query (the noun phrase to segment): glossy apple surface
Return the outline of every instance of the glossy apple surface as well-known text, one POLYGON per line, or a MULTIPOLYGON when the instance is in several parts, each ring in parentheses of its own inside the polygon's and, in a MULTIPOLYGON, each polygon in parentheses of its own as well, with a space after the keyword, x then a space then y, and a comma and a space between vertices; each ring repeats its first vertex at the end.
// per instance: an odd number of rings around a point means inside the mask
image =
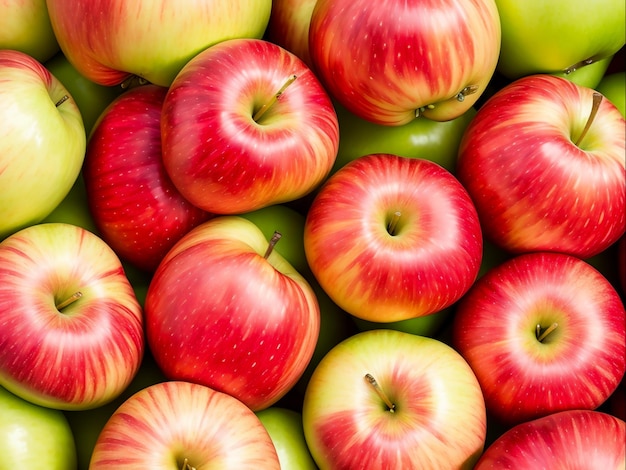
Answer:
POLYGON ((622 116, 626 117, 626 71, 619 72, 615 72, 605 75, 595 89, 600 92, 620 110, 622 116))
POLYGON ((142 311, 118 257, 103 240, 83 228, 63 223, 50 223, 30 226, 11 235, 0 243, 0 319, 0 384, 19 396, 39 405, 68 410, 94 408, 112 400, 127 387, 139 367, 144 348, 142 311))
POLYGON ((413 468, 417 469, 440 468, 470 469, 482 451, 486 432, 486 415, 481 391, 475 376, 463 358, 450 347, 437 340, 392 330, 373 330, 354 335, 335 346, 321 361, 312 376, 305 396, 302 415, 305 436, 311 452, 320 468, 360 468, 366 463, 369 468, 413 468), (371 375, 393 407, 393 412, 366 377, 366 373, 371 375))
POLYGON ((242 403, 231 396, 201 385, 178 381, 166 381, 149 386, 129 397, 114 413, 105 425, 96 443, 90 464, 90 470, 150 468, 156 470, 171 470, 213 468, 252 470, 265 469, 279 470, 280 465, 272 440, 263 425, 253 412, 242 403))
POLYGON ((626 228, 626 173, 624 155, 626 147, 626 124, 622 115, 607 99, 600 100, 594 119, 589 119, 594 107, 594 90, 574 84, 567 80, 549 75, 534 75, 519 79, 500 90, 483 105, 466 130, 462 140, 455 174, 470 194, 478 212, 485 237, 508 251, 516 253, 532 251, 559 251, 587 258, 601 252, 617 241, 626 228), (583 130, 589 121, 590 126, 583 136, 583 130))
POLYGON ((11 50, 0 50, 0 101, 3 105, 0 109, 0 212, 0 240, 20 229, 40 221, 60 203, 70 190, 80 171, 84 157, 86 138, 80 111, 68 91, 42 64, 26 54, 11 50))
POLYGON ((447 308, 459 299, 473 283, 480 268, 482 253, 482 235, 475 209, 466 191, 452 174, 432 161, 386 154, 374 154, 361 157, 346 165, 328 179, 317 195, 307 214, 304 236, 305 251, 310 268, 321 286, 333 301, 348 313, 364 320, 380 322, 394 322, 427 315, 447 308))
POLYGON ((501 422, 513 424, 569 409, 594 409, 606 401, 618 385, 624 374, 626 366, 624 352, 626 320, 623 301, 611 283, 592 266, 576 257, 558 253, 529 253, 514 257, 491 270, 478 280, 457 305, 453 326, 453 345, 469 363, 481 384, 488 411, 501 422))
POLYGON ((394 125, 406 124, 420 115, 439 121, 454 119, 468 110, 482 94, 495 71, 500 45, 500 22, 495 0, 479 0, 403 2, 395 0, 317 0, 312 13, 309 32, 309 51, 314 69, 330 94, 357 116, 379 124, 394 125))
POLYGON ((288 50, 293 53, 301 59, 310 67, 312 66, 309 51, 309 27, 312 13, 317 0, 272 0, 272 9, 265 35, 266 39, 288 50))
POLYGON ((236 39, 223 42, 205 50, 188 62, 170 87, 164 103, 162 122, 163 159, 167 172, 180 192, 194 205, 215 214, 238 214, 297 199, 311 192, 326 178, 336 158, 339 134, 336 114, 327 93, 311 70, 295 55, 269 41, 249 39, 236 39))
POLYGON ((271 9, 271 0, 158 0, 147 3, 118 0, 48 0, 47 5, 53 29, 61 49, 70 62, 87 78, 101 85, 117 85, 134 75, 158 85, 167 87, 187 61, 206 48, 224 40, 237 37, 262 37, 268 22, 271 9))
POLYGON ((476 470, 532 470, 540 468, 581 469, 594 468, 612 470, 621 470, 626 466, 625 449, 626 429, 624 421, 610 415, 601 412, 585 410, 572 410, 560 412, 519 424, 506 432, 487 448, 474 468, 476 470))

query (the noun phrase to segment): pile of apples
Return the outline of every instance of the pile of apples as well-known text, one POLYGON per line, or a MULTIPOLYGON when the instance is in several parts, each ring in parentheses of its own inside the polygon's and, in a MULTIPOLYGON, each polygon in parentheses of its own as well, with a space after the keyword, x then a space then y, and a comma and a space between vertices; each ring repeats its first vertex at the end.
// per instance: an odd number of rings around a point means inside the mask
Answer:
POLYGON ((625 4, 622 0, 576 1, 454 0, 11 0, 0 3, 0 454, 3 468, 56 469, 451 469, 624 468, 626 435, 626 168, 625 4))

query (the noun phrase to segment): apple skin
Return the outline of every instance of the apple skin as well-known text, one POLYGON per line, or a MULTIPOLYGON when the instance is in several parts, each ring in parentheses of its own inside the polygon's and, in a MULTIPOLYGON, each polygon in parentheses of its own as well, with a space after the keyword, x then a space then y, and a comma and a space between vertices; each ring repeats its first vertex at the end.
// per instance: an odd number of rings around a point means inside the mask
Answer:
POLYGON ((339 136, 337 117, 329 97, 312 71, 294 54, 268 41, 251 39, 236 39, 223 42, 207 49, 188 62, 170 87, 164 103, 162 122, 163 160, 167 171, 176 187, 194 205, 214 214, 238 214, 297 199, 309 193, 325 179, 335 161, 339 136), (270 102, 292 75, 298 77, 282 93, 277 101, 257 121, 253 118, 263 105, 270 102))
POLYGON ((0 339, 0 384, 17 395, 38 405, 65 410, 94 408, 112 400, 127 387, 139 367, 144 348, 142 311, 118 257, 103 240, 83 228, 61 223, 36 224, 17 232, 0 242, 0 275, 4 281, 0 284, 0 339), (83 295, 60 311, 56 305, 78 292, 83 295))
POLYGON ((253 222, 238 216, 219 216, 201 224, 183 236, 164 258, 155 272, 149 287, 145 305, 146 327, 148 343, 158 365, 169 379, 189 381, 209 386, 234 396, 256 411, 273 405, 292 388, 308 364, 315 348, 320 326, 319 306, 314 292, 305 279, 275 249, 265 258, 268 242, 262 232, 253 222))
POLYGON ((623 190, 626 183, 624 152, 626 145, 626 123, 616 107, 603 98, 589 131, 579 144, 575 144, 589 118, 594 90, 579 86, 567 80, 549 75, 533 75, 516 80, 499 91, 483 105, 467 128, 461 142, 455 174, 470 194, 478 212, 485 237, 510 252, 557 251, 588 258, 605 250, 623 234, 626 227, 626 195, 623 190))
POLYGON ((307 214, 304 236, 304 246, 309 266, 322 288, 337 305, 353 316, 369 321, 392 322, 428 315, 449 307, 465 293, 475 280, 480 267, 482 254, 482 235, 476 211, 466 191, 451 173, 432 161, 387 154, 374 154, 361 157, 347 164, 328 179, 315 198, 307 214), (395 211, 402 212, 396 229, 390 234, 388 227, 395 211))
POLYGON ((0 109, 0 185, 2 189, 0 193, 0 240, 20 229, 39 222, 59 204, 70 190, 80 171, 83 162, 86 143, 86 137, 80 112, 76 104, 67 90, 42 64, 27 54, 12 50, 0 50, 0 101, 4 104, 0 109))
POLYGON ((52 28, 45 0, 4 0, 0 5, 0 50, 16 50, 27 54, 40 62, 44 62, 56 54, 59 50, 59 46, 52 28))
POLYGON ((520 424, 507 431, 486 449, 473 470, 534 470, 540 468, 580 469, 593 468, 611 470, 621 470, 626 467, 626 463, 624 442, 626 437, 626 430, 624 421, 603 412, 584 410, 571 410, 556 413, 520 424))
POLYGON ((605 75, 595 89, 600 92, 610 101, 616 106, 621 113, 623 117, 626 117, 626 71, 621 71, 619 72, 615 72, 605 75))
POLYGON ((534 74, 561 72, 587 59, 598 60, 612 56, 624 45, 626 8, 623 0, 599 0, 593 3, 588 2, 555 1, 548 3, 536 0, 521 2, 514 0, 495 0, 500 14, 502 38, 501 50, 497 70, 506 76, 513 79, 534 74))
POLYGON ((3 469, 36 468, 45 468, 49 470, 76 470, 76 448, 73 433, 65 417, 61 411, 36 405, 13 394, 4 388, 0 386, 0 451, 3 469))
POLYGON ((304 432, 310 451, 320 468, 361 468, 366 461, 369 468, 405 468, 424 469, 431 468, 470 469, 482 452, 486 433, 486 416, 482 394, 476 378, 463 358, 450 347, 437 340, 392 330, 381 329, 358 333, 343 341, 329 351, 316 368, 306 390, 302 412, 304 432), (373 376, 395 407, 395 413, 391 413, 383 401, 364 377, 368 373, 373 376))
POLYGON ((219 42, 236 37, 249 37, 260 38, 266 29, 271 10, 271 0, 158 0, 148 4, 121 0, 48 0, 47 5, 52 26, 61 49, 67 58, 82 75, 96 83, 107 86, 120 84, 134 75, 157 85, 168 87, 182 67, 199 52, 219 42))
POLYGON ((96 443, 90 464, 90 470, 149 468, 155 470, 179 470, 184 467, 185 458, 190 468, 230 468, 255 470, 262 469, 280 470, 280 466, 277 454, 271 439, 262 423, 252 411, 234 397, 202 385, 181 381, 165 381, 144 388, 127 399, 113 414, 104 427, 96 443))
POLYGON ((373 3, 368 0, 317 0, 311 16, 309 31, 309 50, 314 69, 330 94, 357 116, 378 124, 389 125, 402 125, 414 120, 418 114, 437 121, 451 120, 465 113, 479 98, 487 86, 496 68, 500 46, 500 22, 495 0, 422 1, 410 3, 394 0, 383 0, 373 3))
POLYGON ((453 322, 452 345, 469 363, 481 384, 488 412, 501 422, 509 425, 570 409, 595 409, 605 401, 617 387, 626 369, 624 346, 626 339, 626 321, 624 305, 612 284, 594 268, 579 258, 567 254, 535 252, 516 256, 494 268, 478 280, 458 304, 453 322), (536 336, 536 325, 544 329, 556 322, 558 327, 541 343, 536 336))
POLYGON ((209 219, 213 215, 194 206, 180 194, 168 176, 162 161, 161 130, 161 110, 168 89, 156 85, 146 84, 129 90, 117 98, 103 111, 88 141, 83 168, 83 172, 90 211, 101 236, 122 259, 147 272, 153 272, 174 243, 192 228, 209 219))
POLYGON ((265 34, 266 39, 288 50, 293 53, 305 62, 309 67, 313 66, 310 56, 309 49, 309 27, 313 10, 317 0, 273 0, 271 14, 265 34))
POLYGON ((302 423, 302 416, 300 412, 294 410, 276 406, 273 406, 257 412, 256 415, 263 424, 271 438, 277 452, 279 458, 281 470, 317 470, 317 467, 309 451, 304 435, 302 423))

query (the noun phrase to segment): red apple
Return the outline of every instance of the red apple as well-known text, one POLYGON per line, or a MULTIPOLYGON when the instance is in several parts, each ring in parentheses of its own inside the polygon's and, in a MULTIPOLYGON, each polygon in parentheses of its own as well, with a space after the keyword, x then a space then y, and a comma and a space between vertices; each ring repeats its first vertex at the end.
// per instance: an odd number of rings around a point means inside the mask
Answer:
POLYGON ((311 70, 295 55, 270 42, 251 39, 237 39, 223 42, 207 49, 188 62, 169 88, 164 104, 162 122, 163 158, 166 169, 176 187, 193 204, 210 212, 220 214, 237 214, 297 199, 309 193, 326 178, 335 161, 339 135, 337 117, 329 97, 311 70))
POLYGON ((602 412, 583 410, 572 410, 560 412, 519 424, 503 434, 487 448, 473 470, 534 470, 542 468, 559 469, 589 469, 622 470, 626 467, 625 449, 626 429, 624 421, 602 412))
POLYGON ((94 408, 113 400, 129 385, 139 367, 144 349, 142 311, 118 257, 104 241, 88 230, 65 223, 49 223, 30 226, 9 236, 0 243, 0 354, 0 384, 17 395, 39 405, 68 410, 94 408))
POLYGON ((608 280, 589 264, 578 258, 567 254, 538 252, 519 255, 493 268, 478 280, 457 306, 453 326, 452 343, 472 367, 482 387, 488 412, 503 423, 513 424, 569 409, 595 409, 605 401, 617 387, 625 372, 626 314, 618 293, 608 280))
POLYGON ((141 468, 155 470, 189 470, 210 468, 252 470, 265 469, 280 470, 278 457, 270 436, 257 416, 241 402, 231 396, 201 385, 180 381, 166 381, 144 388, 127 399, 113 414, 105 425, 97 440, 89 466, 90 470, 128 470, 141 468))
POLYGON ((218 216, 191 230, 169 251, 155 272, 149 287, 145 304, 147 339, 155 360, 168 378, 203 384, 234 396, 256 411, 269 407, 288 392, 303 373, 313 354, 319 334, 320 316, 317 299, 310 285, 271 245, 261 231, 253 222, 239 216, 218 216))
POLYGON ((313 67, 331 95, 352 112, 358 116, 378 124, 397 125, 406 124, 421 115, 440 122, 460 117, 479 99, 491 79, 496 67, 500 46, 500 22, 495 0, 423 0, 417 3, 395 0, 317 0, 312 13, 309 32, 309 48, 313 67))
POLYGON ((83 170, 90 211, 100 235, 121 257, 141 269, 151 273, 176 241, 192 228, 210 217, 208 213, 194 206, 181 195, 168 177, 162 161, 160 124, 162 105, 167 92, 166 88, 153 85, 145 85, 128 90, 107 107, 98 119, 88 143, 83 170))
POLYGON ((599 253, 617 241, 626 229, 626 173, 624 156, 626 149, 626 124, 620 112, 607 100, 594 98, 594 90, 577 85, 567 80, 549 75, 534 75, 517 80, 501 89, 483 105, 467 128, 460 145, 456 174, 470 194, 476 206, 486 238, 513 253, 536 251, 559 251, 587 258, 599 253))
POLYGON ((386 154, 374 154, 357 158, 340 169, 328 179, 315 198, 307 215, 304 234, 305 251, 310 268, 321 286, 336 304, 350 314, 368 321, 393 322, 427 315, 440 311, 456 302, 470 287, 476 278, 481 264, 482 250, 482 236, 476 211, 466 191, 451 173, 432 161, 386 154))
POLYGON ((318 0, 273 0, 271 13, 265 35, 266 39, 288 50, 293 53, 301 59, 310 67, 312 66, 309 50, 309 28, 312 12, 318 0))

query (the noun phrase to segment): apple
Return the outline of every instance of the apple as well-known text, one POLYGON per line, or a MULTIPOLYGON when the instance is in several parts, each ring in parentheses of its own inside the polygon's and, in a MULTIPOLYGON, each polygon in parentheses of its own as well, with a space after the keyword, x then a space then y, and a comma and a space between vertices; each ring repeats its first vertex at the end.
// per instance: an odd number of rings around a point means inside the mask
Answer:
POLYGON ((267 28, 265 34, 266 39, 288 50, 293 53, 305 62, 309 67, 313 66, 310 56, 309 49, 309 27, 313 10, 318 0, 273 0, 271 12, 267 28))
POLYGON ((536 251, 558 251, 586 258, 596 255, 617 241, 626 229, 626 174, 624 156, 626 145, 626 122, 616 107, 589 88, 579 86, 565 79, 543 74, 524 77, 511 83, 492 96, 479 110, 467 128, 461 141, 455 174, 470 194, 478 212, 485 237, 512 253, 536 251))
POLYGON ((312 12, 309 29, 309 51, 314 69, 330 94, 349 110, 361 118, 383 125, 403 125, 421 116, 438 121, 446 121, 459 117, 472 107, 485 90, 496 68, 500 46, 500 22, 495 0, 422 1, 409 3, 396 0, 318 0, 312 12))
POLYGON ((76 448, 73 433, 65 417, 61 411, 36 405, 13 394, 4 388, 0 386, 0 452, 3 469, 36 468, 45 468, 49 470, 68 470, 76 468, 76 448))
POLYGON ((142 311, 118 257, 102 239, 82 227, 61 223, 35 224, 19 231, 0 241, 0 322, 0 384, 11 392, 38 405, 65 410, 94 408, 112 400, 127 387, 139 367, 144 348, 142 311))
POLYGON ((43 63, 59 51, 59 46, 52 28, 45 0, 5 0, 0 5, 0 50, 16 50, 24 53, 43 63))
POLYGON ((430 160, 386 154, 364 155, 345 165, 328 179, 315 198, 307 214, 304 235, 305 254, 312 272, 323 289, 336 304, 350 314, 363 320, 379 322, 395 322, 432 314, 451 306, 468 290, 476 278, 481 264, 482 238, 478 217, 467 192, 451 173, 430 160))
POLYGON ((76 69, 87 78, 101 85, 115 85, 126 83, 136 77, 161 86, 168 87, 182 67, 197 54, 212 45, 231 38, 247 37, 260 38, 266 29, 271 10, 271 0, 162 0, 150 2, 129 2, 122 0, 48 0, 47 5, 52 26, 61 50, 76 69))
POLYGON ((301 412, 277 406, 273 406, 255 413, 267 431, 276 449, 282 470, 317 470, 317 467, 309 451, 304 435, 301 412))
POLYGON ((163 159, 168 174, 183 196, 196 206, 214 214, 238 214, 297 199, 311 192, 327 177, 336 157, 339 135, 337 117, 329 97, 312 71, 295 55, 275 44, 260 39, 233 39, 210 47, 188 62, 169 88, 163 107, 162 125, 163 159))
POLYGON ((310 452, 320 468, 362 468, 365 464, 369 468, 431 468, 470 469, 482 452, 486 433, 486 411, 480 387, 472 371, 464 359, 452 348, 438 340, 393 330, 379 329, 355 334, 338 344, 324 357, 315 370, 307 388, 302 411, 304 433, 310 452))
POLYGON ((0 178, 0 240, 20 229, 41 221, 61 202, 70 190, 80 171, 83 161, 86 144, 86 135, 79 109, 66 88, 39 62, 27 54, 12 50, 0 50, 0 101, 3 105, 0 109, 0 178))
POLYGON ((279 459, 272 441, 264 426, 254 413, 236 398, 202 385, 181 381, 165 381, 144 388, 127 399, 113 414, 105 425, 97 440, 90 463, 90 470, 147 468, 155 470, 188 470, 210 468, 255 469, 280 469, 279 459))
POLYGON ((99 236, 99 233, 89 209, 87 198, 87 192, 82 170, 77 177, 73 185, 62 201, 56 206, 54 210, 43 219, 40 223, 60 222, 78 226, 90 231, 99 236))
POLYGON ((166 255, 154 273, 146 296, 145 309, 147 341, 158 365, 169 380, 184 380, 205 385, 234 396, 256 412, 274 404, 292 388, 302 374, 311 358, 319 335, 320 321, 319 305, 310 284, 272 247, 280 240, 268 240, 254 223, 240 216, 217 216, 193 229, 181 238, 166 255))
POLYGON ((611 73, 604 76, 596 87, 596 90, 601 93, 612 103, 616 106, 621 113, 623 117, 626 117, 626 71, 620 71, 611 73))
POLYGON ((571 410, 559 412, 540 418, 519 424, 506 432, 487 448, 473 469, 478 470, 496 469, 501 470, 534 470, 539 468, 582 469, 593 468, 611 470, 620 470, 626 467, 625 448, 626 429, 624 421, 603 412, 584 410, 571 410))
POLYGON ((168 89, 156 85, 148 84, 127 91, 116 99, 103 111, 88 141, 83 168, 83 172, 90 211, 101 236, 120 257, 142 270, 152 272, 176 241, 192 228, 211 217, 208 213, 194 206, 179 193, 165 171, 162 158, 161 133, 161 110, 168 89))
POLYGON ((98 84, 88 79, 79 72, 68 60, 62 52, 57 53, 43 64, 55 77, 61 81, 71 94, 80 110, 87 137, 89 136, 93 127, 100 115, 108 105, 125 90, 120 86, 106 86, 98 84))
POLYGON ((626 33, 626 8, 623 0, 599 0, 593 3, 589 2, 553 1, 548 3, 538 0, 532 0, 521 2, 514 0, 496 0, 501 22, 501 50, 497 68, 499 72, 512 79, 539 73, 572 73, 593 63, 612 56, 623 46, 626 33))
POLYGON ((574 256, 560 253, 535 252, 516 256, 495 267, 478 280, 458 304, 453 321, 452 345, 469 363, 481 384, 488 412, 501 422, 510 425, 569 409, 594 409, 605 402, 620 382, 626 369, 624 346, 626 342, 626 321, 624 305, 618 293, 608 280, 588 263, 574 256))
POLYGON ((459 144, 466 128, 477 112, 473 106, 457 118, 442 122, 425 119, 416 119, 406 124, 399 126, 391 126, 372 123, 355 115, 340 104, 336 104, 335 108, 338 116, 340 132, 340 138, 337 156, 331 175, 347 163, 361 156, 378 153, 388 153, 408 157, 415 157, 428 159, 436 162, 451 172, 455 172, 459 144))

